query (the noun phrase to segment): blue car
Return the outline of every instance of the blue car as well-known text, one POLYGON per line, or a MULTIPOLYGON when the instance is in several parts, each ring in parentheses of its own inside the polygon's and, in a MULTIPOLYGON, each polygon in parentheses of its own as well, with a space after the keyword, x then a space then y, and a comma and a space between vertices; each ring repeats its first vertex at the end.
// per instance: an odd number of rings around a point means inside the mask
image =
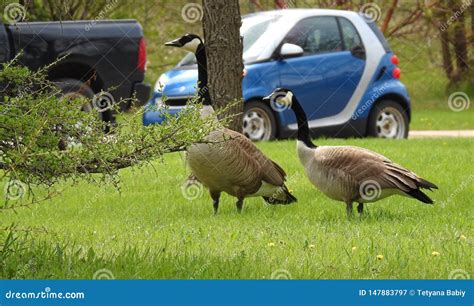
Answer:
MULTIPOLYGON (((261 99, 278 87, 290 88, 297 96, 308 116, 309 126, 314 136, 324 135, 339 137, 361 137, 368 136, 388 138, 407 138, 410 118, 410 100, 405 86, 401 83, 397 57, 391 50, 386 40, 373 21, 367 16, 354 12, 338 10, 308 9, 290 9, 257 13, 243 17, 241 31, 244 46, 243 57, 246 72, 243 81, 244 114, 243 119, 243 133, 252 140, 266 140, 292 137, 297 131, 296 119, 291 111, 270 103, 264 103, 261 99)), ((167 96, 165 103, 169 106, 168 113, 177 113, 186 105, 188 98, 195 95, 197 76, 196 58, 189 52, 176 67, 160 76, 155 86, 155 92, 148 105, 163 105, 162 96, 167 96)), ((159 123, 166 119, 156 108, 145 112, 143 119, 145 125, 159 123)))

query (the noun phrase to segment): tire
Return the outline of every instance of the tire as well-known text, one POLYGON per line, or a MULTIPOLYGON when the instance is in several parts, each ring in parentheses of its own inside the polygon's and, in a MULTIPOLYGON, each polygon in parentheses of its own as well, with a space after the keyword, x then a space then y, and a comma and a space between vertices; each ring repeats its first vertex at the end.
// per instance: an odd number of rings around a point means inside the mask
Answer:
MULTIPOLYGON (((64 78, 62 79, 57 79, 53 81, 61 90, 63 95, 61 96, 64 98, 68 97, 68 96, 76 98, 76 97, 81 96, 85 98, 85 102, 82 109, 87 112, 92 110, 93 106, 91 102, 95 94, 93 90, 89 86, 84 83, 80 81, 75 79, 64 78)), ((105 132, 109 132, 111 125, 113 125, 115 121, 115 118, 112 110, 108 109, 103 111, 99 112, 100 119, 107 123, 108 123, 105 129, 105 132)))
POLYGON ((272 110, 268 105, 260 101, 254 101, 249 101, 244 104, 243 125, 243 134, 247 137, 253 141, 261 141, 272 140, 276 138, 277 132, 277 124, 276 119, 272 110))
POLYGON ((398 103, 392 100, 382 100, 374 105, 369 116, 367 131, 367 135, 371 137, 395 139, 402 139, 407 138, 409 130, 408 116, 404 108, 398 103))

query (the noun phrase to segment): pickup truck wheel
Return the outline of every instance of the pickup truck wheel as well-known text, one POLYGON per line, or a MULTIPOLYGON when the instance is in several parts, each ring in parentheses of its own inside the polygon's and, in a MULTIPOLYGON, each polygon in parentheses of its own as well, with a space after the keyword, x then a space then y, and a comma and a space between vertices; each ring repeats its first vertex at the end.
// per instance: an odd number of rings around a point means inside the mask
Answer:
POLYGON ((408 118, 406 112, 400 104, 391 100, 382 100, 373 107, 370 114, 368 122, 368 136, 383 138, 398 139, 407 138, 409 129, 408 118))
MULTIPOLYGON (((52 81, 62 90, 62 98, 71 99, 84 98, 84 103, 81 110, 88 112, 93 109, 92 100, 95 94, 93 90, 89 86, 82 82, 78 80, 74 79, 59 79, 52 81)), ((113 114, 111 110, 105 110, 99 113, 100 119, 106 122, 110 123, 114 123, 114 118, 113 114)), ((108 126, 105 131, 108 132, 110 128, 108 126)))
POLYGON ((243 134, 247 137, 253 141, 267 140, 271 140, 275 138, 277 130, 276 120, 274 115, 270 107, 266 104, 260 101, 249 101, 244 104, 243 125, 243 134))

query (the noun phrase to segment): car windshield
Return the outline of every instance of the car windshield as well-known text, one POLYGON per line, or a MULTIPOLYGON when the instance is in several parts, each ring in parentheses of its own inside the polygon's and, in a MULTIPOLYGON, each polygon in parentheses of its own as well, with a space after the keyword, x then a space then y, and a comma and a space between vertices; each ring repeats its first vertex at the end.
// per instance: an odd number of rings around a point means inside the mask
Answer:
MULTIPOLYGON (((268 29, 271 24, 278 20, 280 16, 274 15, 259 15, 261 14, 244 17, 242 20, 242 25, 240 31, 243 38, 243 55, 244 61, 258 56, 258 54, 262 51, 264 46, 256 43, 268 29)), ((196 60, 193 53, 188 53, 181 61, 177 66, 185 66, 192 65, 196 64, 196 60)))

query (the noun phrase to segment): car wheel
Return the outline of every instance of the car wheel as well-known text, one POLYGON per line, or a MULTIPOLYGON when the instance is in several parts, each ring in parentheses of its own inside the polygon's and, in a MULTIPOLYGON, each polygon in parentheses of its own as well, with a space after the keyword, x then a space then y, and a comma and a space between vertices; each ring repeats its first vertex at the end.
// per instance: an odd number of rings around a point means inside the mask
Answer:
POLYGON ((247 137, 253 141, 270 140, 274 139, 276 136, 277 129, 275 117, 270 107, 262 102, 258 101, 250 101, 244 104, 243 125, 243 134, 247 137))
MULTIPOLYGON (((91 101, 96 93, 92 90, 89 86, 82 82, 78 80, 74 79, 59 79, 52 81, 62 90, 62 99, 84 99, 84 103, 81 110, 88 112, 92 110, 93 106, 91 101)), ((114 118, 112 110, 108 109, 99 113, 100 119, 106 122, 110 123, 114 123, 114 118)), ((105 131, 108 132, 109 128, 108 126, 105 131)))
POLYGON ((383 138, 398 139, 407 138, 409 129, 408 119, 405 109, 398 103, 391 100, 383 100, 374 106, 370 114, 368 122, 368 136, 383 138))

